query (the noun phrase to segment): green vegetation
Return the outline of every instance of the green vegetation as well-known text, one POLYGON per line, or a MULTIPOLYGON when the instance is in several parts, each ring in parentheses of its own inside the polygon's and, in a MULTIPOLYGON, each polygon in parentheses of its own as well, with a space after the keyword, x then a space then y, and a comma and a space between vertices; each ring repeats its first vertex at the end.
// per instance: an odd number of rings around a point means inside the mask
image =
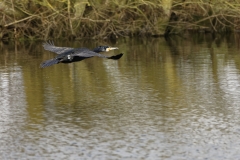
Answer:
POLYGON ((88 37, 89 38, 117 38, 121 36, 160 36, 166 34, 180 34, 187 30, 217 32, 221 32, 237 30, 239 29, 240 0, 165 0, 135 0, 131 1, 125 0, 100 0, 96 1, 88 0, 23 0, 19 1, 13 0, 8 1, 0 0, 0 27, 0 39, 16 38, 17 39, 38 39, 61 38, 67 38, 67 39, 88 37))

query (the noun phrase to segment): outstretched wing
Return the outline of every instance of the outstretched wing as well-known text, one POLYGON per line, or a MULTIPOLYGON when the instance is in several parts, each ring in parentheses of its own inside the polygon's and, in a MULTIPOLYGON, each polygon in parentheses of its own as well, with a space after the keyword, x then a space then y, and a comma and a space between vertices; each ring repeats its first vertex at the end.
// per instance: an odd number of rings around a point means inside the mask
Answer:
POLYGON ((59 62, 59 60, 57 59, 49 59, 51 60, 47 60, 45 61, 40 64, 40 68, 43 68, 51 66, 55 64, 58 64, 59 62))
POLYGON ((74 50, 74 48, 66 47, 59 47, 55 46, 53 41, 48 41, 44 43, 43 44, 44 49, 55 53, 58 54, 66 53, 67 52, 72 52, 70 51, 74 50))

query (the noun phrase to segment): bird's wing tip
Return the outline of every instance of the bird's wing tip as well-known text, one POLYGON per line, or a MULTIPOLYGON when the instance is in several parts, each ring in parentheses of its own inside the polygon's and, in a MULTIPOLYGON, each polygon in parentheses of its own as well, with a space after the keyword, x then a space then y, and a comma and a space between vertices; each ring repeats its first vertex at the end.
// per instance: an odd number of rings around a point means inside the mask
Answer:
POLYGON ((117 60, 121 58, 123 55, 123 53, 120 53, 120 54, 109 57, 109 59, 117 60))
POLYGON ((43 42, 43 46, 48 45, 55 46, 54 43, 54 41, 52 40, 48 40, 45 42, 43 42))

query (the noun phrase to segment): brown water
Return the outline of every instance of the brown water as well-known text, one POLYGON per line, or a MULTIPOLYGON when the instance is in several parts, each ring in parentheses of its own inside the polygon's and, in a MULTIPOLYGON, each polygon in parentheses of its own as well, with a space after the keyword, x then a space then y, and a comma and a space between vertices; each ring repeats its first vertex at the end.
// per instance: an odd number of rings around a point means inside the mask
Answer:
POLYGON ((144 39, 120 39, 113 43, 100 41, 77 42, 60 42, 55 40, 56 45, 73 47, 82 46, 93 48, 94 46, 106 44, 119 47, 121 49, 107 54, 111 55, 123 52, 124 56, 118 61, 95 58, 91 58, 74 64, 59 64, 43 69, 38 68, 40 63, 55 56, 54 54, 43 50, 41 43, 15 42, 8 44, 0 44, 0 154, 0 159, 115 159, 240 159, 240 50, 239 35, 218 36, 214 37, 210 34, 198 34, 196 35, 186 35, 186 39, 179 37, 172 37, 166 41, 164 38, 144 39))

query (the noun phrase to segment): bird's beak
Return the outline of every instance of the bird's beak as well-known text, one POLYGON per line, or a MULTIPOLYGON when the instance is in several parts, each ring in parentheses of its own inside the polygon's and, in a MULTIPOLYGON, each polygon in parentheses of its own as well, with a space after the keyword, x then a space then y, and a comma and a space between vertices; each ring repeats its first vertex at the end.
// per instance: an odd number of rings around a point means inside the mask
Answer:
POLYGON ((107 52, 112 50, 119 49, 118 47, 108 47, 106 50, 107 52))

